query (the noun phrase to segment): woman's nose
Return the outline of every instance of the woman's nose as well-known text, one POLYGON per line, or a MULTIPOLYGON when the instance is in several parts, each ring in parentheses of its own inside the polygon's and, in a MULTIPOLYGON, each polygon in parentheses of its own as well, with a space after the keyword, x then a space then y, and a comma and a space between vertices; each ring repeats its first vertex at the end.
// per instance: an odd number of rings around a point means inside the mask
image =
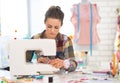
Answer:
POLYGON ((52 28, 51 31, 54 31, 54 28, 52 28))

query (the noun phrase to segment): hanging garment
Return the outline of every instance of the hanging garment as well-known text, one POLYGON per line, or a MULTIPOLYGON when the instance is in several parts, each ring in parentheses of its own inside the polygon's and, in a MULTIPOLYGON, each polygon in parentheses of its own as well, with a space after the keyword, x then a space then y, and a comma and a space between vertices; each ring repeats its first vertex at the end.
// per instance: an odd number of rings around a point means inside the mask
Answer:
POLYGON ((71 19, 71 21, 74 26, 74 31, 75 29, 74 33, 74 37, 73 38, 74 42, 78 44, 79 45, 87 45, 89 46, 90 44, 94 45, 98 43, 99 41, 100 43, 100 39, 97 32, 97 27, 96 29, 98 22, 99 24, 100 19, 101 19, 98 13, 97 6, 96 4, 82 4, 78 3, 80 4, 74 4, 73 7, 73 13, 71 19))
POLYGON ((120 14, 118 12, 118 15, 117 20, 118 18, 117 23, 118 24, 116 33, 114 45, 114 49, 118 51, 120 51, 120 14))

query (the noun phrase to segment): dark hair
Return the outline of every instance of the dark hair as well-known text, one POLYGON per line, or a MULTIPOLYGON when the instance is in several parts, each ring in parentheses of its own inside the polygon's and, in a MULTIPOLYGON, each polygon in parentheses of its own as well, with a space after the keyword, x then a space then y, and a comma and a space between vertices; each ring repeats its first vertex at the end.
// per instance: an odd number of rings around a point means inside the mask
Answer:
POLYGON ((45 15, 44 23, 45 21, 46 23, 47 18, 53 18, 61 20, 61 25, 63 25, 64 13, 62 12, 60 7, 58 6, 51 6, 47 11, 45 15))

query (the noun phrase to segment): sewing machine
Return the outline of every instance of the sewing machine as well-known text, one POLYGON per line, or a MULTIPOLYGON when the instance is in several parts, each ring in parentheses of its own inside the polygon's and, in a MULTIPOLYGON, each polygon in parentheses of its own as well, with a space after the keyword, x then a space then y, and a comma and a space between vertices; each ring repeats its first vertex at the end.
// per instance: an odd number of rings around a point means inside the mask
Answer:
POLYGON ((57 69, 48 64, 37 63, 35 64, 31 63, 27 63, 26 60, 26 51, 29 50, 42 50, 44 54, 44 56, 55 56, 56 54, 56 45, 55 40, 51 39, 24 39, 22 40, 14 40, 10 41, 9 46, 10 63, 10 71, 11 75, 38 75, 38 71, 40 75, 41 74, 48 74, 53 73, 57 71, 59 71, 59 69, 57 69))

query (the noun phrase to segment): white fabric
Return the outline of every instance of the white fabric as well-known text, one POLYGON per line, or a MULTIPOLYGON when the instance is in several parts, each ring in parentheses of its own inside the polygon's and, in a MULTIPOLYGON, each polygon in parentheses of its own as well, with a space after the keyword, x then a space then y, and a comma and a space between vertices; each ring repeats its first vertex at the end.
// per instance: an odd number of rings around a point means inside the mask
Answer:
POLYGON ((9 66, 9 60, 8 47, 9 38, 7 37, 0 37, 0 68, 4 68, 9 66))

